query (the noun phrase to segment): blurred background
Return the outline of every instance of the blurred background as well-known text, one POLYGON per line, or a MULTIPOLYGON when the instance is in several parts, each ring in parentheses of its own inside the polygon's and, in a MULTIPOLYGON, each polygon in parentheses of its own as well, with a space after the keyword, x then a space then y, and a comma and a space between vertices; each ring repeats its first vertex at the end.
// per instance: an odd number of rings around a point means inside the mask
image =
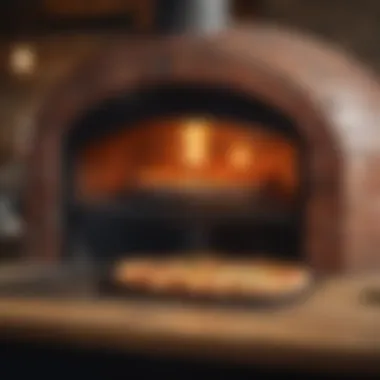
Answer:
MULTIPOLYGON (((18 255, 23 234, 22 206, 23 170, 28 151, 28 146, 33 136, 35 115, 51 88, 83 59, 101 48, 116 35, 149 34, 152 30, 152 16, 155 10, 155 0, 1 0, 0 5, 0 230, 0 258, 5 261, 18 255)), ((315 1, 293 0, 234 0, 233 7, 234 20, 246 23, 263 20, 303 30, 328 40, 351 52, 376 71, 380 69, 380 52, 377 41, 380 30, 380 2, 376 0, 321 0, 315 1)))

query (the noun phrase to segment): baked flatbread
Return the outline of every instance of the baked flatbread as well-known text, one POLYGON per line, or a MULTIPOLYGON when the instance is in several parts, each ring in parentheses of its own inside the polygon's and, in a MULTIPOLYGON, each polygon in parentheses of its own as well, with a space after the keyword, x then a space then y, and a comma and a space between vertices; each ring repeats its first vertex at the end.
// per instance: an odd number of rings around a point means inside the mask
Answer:
POLYGON ((260 260, 234 260, 211 258, 177 259, 140 259, 125 259, 117 265, 114 274, 114 280, 120 286, 131 289, 147 291, 153 293, 214 297, 241 298, 269 297, 284 296, 301 291, 310 284, 311 276, 307 269, 293 265, 270 261, 260 260))

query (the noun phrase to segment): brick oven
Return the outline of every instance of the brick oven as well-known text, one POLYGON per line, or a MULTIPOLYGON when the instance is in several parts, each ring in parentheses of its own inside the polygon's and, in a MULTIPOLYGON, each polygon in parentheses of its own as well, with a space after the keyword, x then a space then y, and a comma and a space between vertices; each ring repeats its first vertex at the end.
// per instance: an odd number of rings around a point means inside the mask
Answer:
POLYGON ((377 124, 380 114, 380 89, 374 76, 345 53, 297 32, 266 25, 228 26, 228 1, 185 1, 162 1, 157 13, 158 33, 153 36, 116 37, 114 43, 89 61, 56 89, 43 108, 37 121, 28 170, 26 251, 33 259, 52 262, 70 260, 84 250, 98 263, 113 260, 125 255, 151 252, 155 254, 209 250, 222 254, 267 255, 303 262, 319 275, 370 271, 380 267, 380 208, 380 181, 378 165, 380 161, 380 131, 377 124))

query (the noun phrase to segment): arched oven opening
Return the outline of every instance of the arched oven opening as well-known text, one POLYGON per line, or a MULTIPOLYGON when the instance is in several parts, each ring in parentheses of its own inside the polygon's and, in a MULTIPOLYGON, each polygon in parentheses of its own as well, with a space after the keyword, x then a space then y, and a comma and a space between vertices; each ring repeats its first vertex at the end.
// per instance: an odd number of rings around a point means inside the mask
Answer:
POLYGON ((74 257, 83 249, 98 263, 109 263, 126 256, 151 255, 202 254, 206 252, 219 255, 266 257, 295 261, 304 261, 304 224, 307 189, 307 173, 304 143, 292 120, 278 110, 258 100, 226 88, 189 85, 163 85, 120 96, 99 105, 81 118, 65 138, 63 151, 64 177, 62 212, 64 225, 63 252, 67 258, 74 257))

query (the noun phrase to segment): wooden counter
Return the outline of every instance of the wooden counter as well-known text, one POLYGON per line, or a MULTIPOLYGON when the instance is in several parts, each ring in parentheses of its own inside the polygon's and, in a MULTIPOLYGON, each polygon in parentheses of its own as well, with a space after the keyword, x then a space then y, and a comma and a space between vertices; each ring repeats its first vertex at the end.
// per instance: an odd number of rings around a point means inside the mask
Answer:
POLYGON ((102 300, 88 298, 78 299, 67 298, 59 299, 7 297, 0 298, 0 336, 8 339, 37 341, 92 348, 111 348, 128 352, 167 355, 180 358, 196 357, 254 364, 286 365, 290 367, 330 370, 340 370, 380 371, 380 300, 371 304, 362 303, 362 289, 370 288, 380 290, 380 275, 370 277, 331 279, 320 285, 314 294, 303 304, 288 307, 275 311, 247 309, 234 309, 158 304, 128 300, 124 301, 102 300))

